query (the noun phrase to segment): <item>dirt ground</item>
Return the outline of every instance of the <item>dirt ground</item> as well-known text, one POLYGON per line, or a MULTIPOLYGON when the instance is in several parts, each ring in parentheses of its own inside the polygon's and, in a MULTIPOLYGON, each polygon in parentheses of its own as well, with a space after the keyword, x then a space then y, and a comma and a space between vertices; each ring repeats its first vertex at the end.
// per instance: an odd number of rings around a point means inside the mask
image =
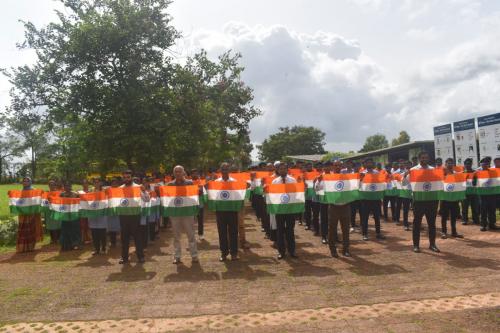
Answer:
MULTIPOLYGON (((387 240, 375 240, 374 230, 370 229, 371 241, 363 242, 358 231, 351 234, 351 258, 331 258, 327 245, 301 226, 296 225, 297 251, 298 259, 276 260, 276 251, 264 236, 249 208, 245 220, 247 238, 252 248, 240 252, 241 260, 220 263, 216 226, 212 214, 207 219, 205 240, 199 242, 200 264, 192 264, 187 251, 183 253, 184 264, 177 266, 171 263, 173 250, 171 229, 163 229, 158 240, 147 248, 145 265, 137 265, 133 255, 130 267, 118 265, 119 249, 112 249, 107 256, 92 257, 89 244, 83 251, 60 253, 57 247, 48 245, 30 254, 4 254, 0 256, 0 327, 0 331, 67 332, 104 331, 156 332, 171 331, 276 332, 354 332, 370 329, 375 332, 500 332, 500 232, 480 232, 478 226, 458 226, 459 231, 465 235, 464 239, 438 239, 437 244, 442 253, 428 251, 427 229, 421 233, 421 254, 412 253, 411 233, 393 223, 381 222, 387 240)), ((187 241, 183 238, 183 247, 187 248, 187 241)))

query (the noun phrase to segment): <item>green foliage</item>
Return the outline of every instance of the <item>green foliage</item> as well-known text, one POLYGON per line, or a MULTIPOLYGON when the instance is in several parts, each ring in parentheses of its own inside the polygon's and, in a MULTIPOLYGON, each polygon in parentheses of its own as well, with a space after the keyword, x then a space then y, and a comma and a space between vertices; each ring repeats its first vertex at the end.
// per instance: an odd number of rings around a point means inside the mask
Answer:
POLYGON ((395 146, 410 142, 410 138, 409 134, 405 131, 401 131, 400 130, 399 137, 393 139, 391 145, 391 146, 395 146))
POLYGON ((325 153, 324 146, 325 133, 319 129, 314 127, 295 126, 293 127, 283 127, 279 128, 279 132, 271 135, 269 138, 265 139, 261 145, 257 146, 259 150, 259 156, 260 160, 269 161, 279 160, 288 155, 322 154, 325 153))
POLYGON ((374 135, 367 137, 363 146, 359 151, 360 153, 373 151, 378 149, 387 148, 389 145, 385 135, 379 133, 374 135))
MULTIPOLYGON (((53 145, 45 155, 37 150, 32 160, 41 164, 46 173, 77 177, 86 170, 103 174, 126 166, 137 171, 155 170, 161 165, 183 164, 187 166, 207 167, 228 158, 248 163, 251 150, 248 133, 248 123, 261 112, 252 106, 252 90, 241 81, 242 68, 238 63, 241 55, 228 52, 221 55, 217 61, 211 61, 203 51, 188 59, 185 65, 176 64, 171 57, 171 48, 181 35, 171 24, 171 18, 167 12, 170 0, 61 0, 67 10, 58 13, 58 20, 39 30, 30 22, 25 23, 26 39, 20 48, 36 49, 38 59, 34 65, 18 67, 6 73, 14 87, 11 92, 10 117, 14 119, 25 116, 35 120, 40 119, 51 139, 42 146, 46 147, 53 145)), ((17 128, 27 127, 33 132, 38 128, 28 123, 17 128)))
POLYGON ((13 245, 16 243, 18 224, 17 219, 14 217, 10 217, 6 219, 0 219, 0 247, 9 246, 13 245))

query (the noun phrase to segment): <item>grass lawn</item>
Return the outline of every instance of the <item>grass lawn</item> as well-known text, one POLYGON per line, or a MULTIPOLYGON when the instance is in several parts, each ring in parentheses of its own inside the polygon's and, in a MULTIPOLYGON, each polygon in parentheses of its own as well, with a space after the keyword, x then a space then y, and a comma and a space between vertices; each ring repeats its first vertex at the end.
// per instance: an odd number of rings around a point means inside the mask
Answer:
MULTIPOLYGON (((10 216, 9 208, 8 203, 8 199, 7 192, 10 190, 19 189, 23 188, 21 184, 2 184, 4 185, 0 185, 0 220, 10 216)), ((48 186, 44 184, 36 184, 35 183, 34 188, 40 188, 38 189, 48 190, 48 186)))

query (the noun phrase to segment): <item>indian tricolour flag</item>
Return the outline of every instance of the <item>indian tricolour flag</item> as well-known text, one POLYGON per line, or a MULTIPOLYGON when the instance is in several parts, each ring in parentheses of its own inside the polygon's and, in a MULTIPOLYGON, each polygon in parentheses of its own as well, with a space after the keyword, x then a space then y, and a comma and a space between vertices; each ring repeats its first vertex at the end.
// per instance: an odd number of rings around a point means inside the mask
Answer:
POLYGON ((373 173, 365 173, 362 180, 360 183, 359 194, 361 200, 379 200, 383 198, 386 187, 386 179, 387 175, 382 173, 375 174, 373 173))
POLYGON ((394 173, 393 178, 396 182, 396 187, 398 191, 398 196, 402 198, 410 199, 412 198, 412 194, 411 185, 409 179, 409 175, 404 176, 400 174, 395 174, 394 173))
POLYGON ((440 194, 443 190, 443 181, 444 177, 442 169, 416 169, 414 170, 410 170, 410 181, 413 194, 413 199, 416 201, 430 201, 439 200, 440 194))
POLYGON ((43 190, 34 189, 32 190, 12 190, 8 191, 9 202, 9 206, 11 214, 20 215, 28 215, 33 214, 40 213, 42 209, 41 208, 43 190))
POLYGON ((440 198, 441 200, 450 201, 461 201, 465 199, 466 191, 466 182, 467 174, 459 173, 454 174, 449 174, 444 177, 443 186, 443 191, 440 198))
POLYGON ((321 199, 323 203, 332 204, 346 204, 355 201, 359 199, 359 182, 360 178, 358 173, 344 174, 335 174, 332 173, 323 175, 324 189, 324 194, 321 199))
POLYGON ((246 195, 247 187, 247 182, 211 181, 208 184, 208 206, 211 211, 239 211, 243 204, 246 195))
POLYGON ((52 219, 59 221, 70 221, 79 219, 80 215, 79 213, 80 207, 80 198, 69 198, 57 196, 51 196, 50 199, 50 215, 52 219))
POLYGON ((265 187, 267 212, 270 214, 295 214, 304 212, 305 208, 305 202, 304 183, 292 183, 288 184, 271 184, 265 187))
POLYGON ((50 211, 50 197, 55 196, 59 196, 61 192, 62 191, 51 191, 49 192, 44 192, 42 193, 41 208, 41 212, 46 213, 48 214, 50 211))
POLYGON ((470 195, 477 194, 476 188, 473 183, 474 173, 465 173, 466 175, 466 195, 470 195))
POLYGON ((160 186, 160 196, 163 216, 194 216, 198 214, 199 208, 199 185, 187 185, 183 186, 160 186))
POLYGON ((130 187, 108 188, 107 190, 109 213, 112 215, 140 215, 142 206, 141 193, 141 188, 138 186, 128 186, 130 187))
POLYGON ((315 195, 314 186, 314 181, 320 174, 316 171, 312 171, 310 172, 304 172, 303 177, 305 183, 307 187, 306 189, 305 196, 307 200, 311 200, 314 196, 315 195))
POLYGON ((93 218, 102 216, 106 216, 108 213, 108 199, 104 190, 99 192, 94 192, 84 193, 80 194, 80 213, 81 217, 93 218))
POLYGON ((484 170, 476 171, 474 176, 477 180, 476 185, 476 193, 479 195, 491 195, 500 194, 500 169, 490 169, 484 170))
POLYGON ((150 191, 151 210, 151 215, 154 216, 159 216, 160 209, 161 205, 161 200, 159 196, 157 195, 156 191, 152 190, 154 191, 150 191))
POLYGON ((386 177, 386 188, 384 192, 384 196, 398 196, 399 194, 399 192, 397 186, 397 181, 395 176, 399 175, 397 174, 388 174, 386 177))

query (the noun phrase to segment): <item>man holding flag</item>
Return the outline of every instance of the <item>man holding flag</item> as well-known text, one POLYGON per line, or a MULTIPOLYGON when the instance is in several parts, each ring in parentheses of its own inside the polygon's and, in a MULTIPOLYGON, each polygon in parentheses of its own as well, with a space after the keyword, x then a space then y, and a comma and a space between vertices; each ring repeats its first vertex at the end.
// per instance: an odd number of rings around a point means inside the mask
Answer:
POLYGON ((381 234, 380 218, 381 209, 380 205, 385 189, 385 180, 382 182, 368 182, 368 179, 374 175, 379 175, 380 173, 378 170, 374 169, 374 162, 371 158, 367 158, 364 162, 365 170, 360 174, 361 178, 360 195, 361 200, 360 204, 362 231, 364 241, 368 241, 368 222, 370 213, 372 213, 375 221, 376 234, 376 238, 382 240, 386 238, 381 234))
POLYGON ((454 171, 455 163, 452 158, 445 159, 445 166, 444 170, 445 180, 441 205, 442 212, 441 219, 442 226, 441 239, 447 239, 447 221, 450 217, 451 232, 452 230, 451 236, 457 238, 463 238, 463 235, 457 233, 456 226, 456 221, 459 214, 459 201, 464 200, 465 198, 465 179, 466 175, 462 173, 457 173, 454 171))

